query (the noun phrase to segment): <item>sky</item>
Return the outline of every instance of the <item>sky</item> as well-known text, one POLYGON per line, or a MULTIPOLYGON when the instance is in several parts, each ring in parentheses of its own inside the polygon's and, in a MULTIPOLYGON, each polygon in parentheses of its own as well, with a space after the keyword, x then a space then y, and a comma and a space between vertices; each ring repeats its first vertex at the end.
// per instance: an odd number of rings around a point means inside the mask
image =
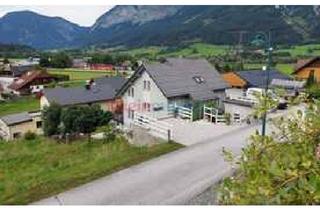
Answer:
POLYGON ((50 16, 56 16, 61 17, 67 20, 82 26, 89 26, 93 25, 97 18, 98 18, 107 11, 111 9, 114 6, 102 5, 93 6, 89 5, 72 5, 58 6, 54 5, 46 6, 38 5, 40 6, 0 6, 0 17, 4 16, 7 12, 26 10, 30 10, 43 15, 50 16))

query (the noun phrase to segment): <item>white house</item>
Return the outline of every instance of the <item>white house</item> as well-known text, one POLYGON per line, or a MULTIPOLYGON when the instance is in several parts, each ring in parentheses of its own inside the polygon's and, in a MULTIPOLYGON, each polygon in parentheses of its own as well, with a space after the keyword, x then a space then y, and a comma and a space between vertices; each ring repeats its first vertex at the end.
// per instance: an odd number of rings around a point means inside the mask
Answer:
POLYGON ((127 82, 123 86, 118 93, 122 97, 124 105, 123 114, 124 126, 129 126, 135 118, 136 114, 141 113, 154 118, 159 119, 168 117, 175 113, 187 117, 193 120, 198 118, 202 118, 203 103, 214 103, 217 105, 222 106, 221 102, 224 98, 227 85, 213 66, 204 59, 175 59, 171 58, 161 63, 151 64, 145 64, 141 65, 127 82), (190 117, 187 110, 192 110, 190 117))

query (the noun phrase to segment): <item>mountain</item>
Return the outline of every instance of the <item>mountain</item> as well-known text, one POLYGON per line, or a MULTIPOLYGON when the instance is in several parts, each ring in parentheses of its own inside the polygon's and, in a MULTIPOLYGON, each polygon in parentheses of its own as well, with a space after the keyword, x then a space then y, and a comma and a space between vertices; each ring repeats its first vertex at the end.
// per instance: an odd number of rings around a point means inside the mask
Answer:
POLYGON ((22 11, 20 12, 12 12, 7 14, 0 19, 0 42, 5 43, 12 43, 28 45, 37 48, 61 48, 79 45, 78 39, 79 41, 82 36, 86 34, 88 30, 87 28, 81 27, 66 20, 62 18, 58 17, 49 17, 37 14, 33 12, 27 11, 22 11))
POLYGON ((289 44, 296 44, 320 42, 320 10, 318 6, 225 6, 221 5, 213 6, 129 6, 116 6, 98 18, 95 24, 90 27, 81 27, 62 18, 56 17, 49 17, 26 11, 9 13, 0 19, 0 43, 15 43, 27 45, 36 48, 61 48, 90 46, 90 45, 111 47, 118 46, 136 47, 152 45, 171 46, 177 46, 194 42, 203 42, 215 44, 236 44, 240 42, 250 42, 262 31, 266 32, 271 31, 272 43, 289 44))
POLYGON ((132 46, 159 45, 175 45, 192 41, 199 41, 217 44, 233 44, 238 43, 240 38, 243 41, 251 41, 258 32, 272 30, 272 41, 277 43, 288 44, 293 44, 320 41, 319 35, 320 27, 319 10, 317 6, 283 6, 279 7, 271 6, 116 6, 110 11, 101 16, 90 30, 89 35, 90 44, 104 44, 108 46, 115 46, 119 45, 132 46))

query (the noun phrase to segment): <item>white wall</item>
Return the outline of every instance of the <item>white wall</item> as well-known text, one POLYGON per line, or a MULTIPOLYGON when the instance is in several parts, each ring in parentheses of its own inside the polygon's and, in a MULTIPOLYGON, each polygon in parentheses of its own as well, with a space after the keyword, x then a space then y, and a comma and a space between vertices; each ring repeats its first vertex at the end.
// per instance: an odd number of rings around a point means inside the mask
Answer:
POLYGON ((124 105, 123 116, 125 126, 130 126, 132 120, 128 116, 129 109, 133 110, 136 112, 145 114, 152 117, 159 118, 164 117, 168 115, 168 101, 161 91, 145 70, 143 73, 134 83, 124 94, 122 98, 124 105), (144 81, 151 81, 151 87, 150 91, 148 90, 144 90, 144 81), (150 103, 151 107, 150 108, 150 113, 143 109, 143 103, 150 103), (128 95, 128 91, 132 86, 134 89, 134 97, 128 95), (154 111, 153 109, 158 106, 164 107, 161 111, 154 111))

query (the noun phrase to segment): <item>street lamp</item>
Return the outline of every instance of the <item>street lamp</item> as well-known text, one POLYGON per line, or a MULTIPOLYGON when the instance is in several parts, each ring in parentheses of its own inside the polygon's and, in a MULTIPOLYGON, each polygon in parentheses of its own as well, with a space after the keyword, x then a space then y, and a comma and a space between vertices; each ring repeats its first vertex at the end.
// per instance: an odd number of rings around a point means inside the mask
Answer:
POLYGON ((256 41, 255 39, 254 43, 259 43, 259 44, 263 43, 265 47, 266 52, 268 53, 267 60, 267 65, 263 67, 263 69, 266 73, 265 82, 265 90, 264 95, 265 93, 264 106, 265 106, 263 111, 264 111, 262 118, 262 128, 261 135, 264 136, 265 136, 266 130, 267 112, 268 111, 264 109, 267 107, 267 97, 269 86, 270 75, 270 71, 272 63, 272 53, 273 49, 271 45, 271 31, 268 32, 270 33, 260 32, 256 37, 256 41))

